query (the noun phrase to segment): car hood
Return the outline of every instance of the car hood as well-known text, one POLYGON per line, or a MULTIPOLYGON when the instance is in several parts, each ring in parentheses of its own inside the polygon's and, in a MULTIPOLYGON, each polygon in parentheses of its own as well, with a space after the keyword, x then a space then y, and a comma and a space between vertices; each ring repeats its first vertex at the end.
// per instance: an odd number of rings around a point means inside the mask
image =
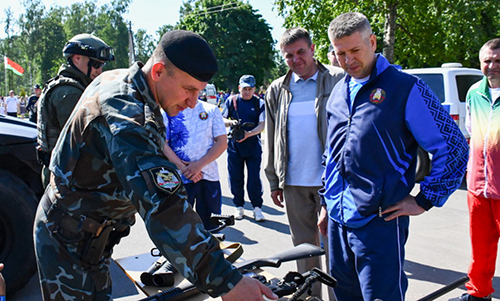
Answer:
POLYGON ((18 118, 8 116, 0 115, 0 145, 7 145, 27 143, 31 143, 36 142, 37 138, 37 133, 36 124, 32 122, 23 120, 18 118))

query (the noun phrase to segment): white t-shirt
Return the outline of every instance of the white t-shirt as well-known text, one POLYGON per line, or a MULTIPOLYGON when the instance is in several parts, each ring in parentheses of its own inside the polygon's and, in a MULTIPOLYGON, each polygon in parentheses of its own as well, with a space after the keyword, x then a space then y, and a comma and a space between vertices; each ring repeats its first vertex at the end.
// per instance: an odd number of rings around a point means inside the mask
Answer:
MULTIPOLYGON (((167 129, 167 138, 169 145, 181 160, 188 161, 195 161, 203 157, 214 144, 214 138, 222 135, 226 135, 226 130, 220 110, 216 106, 206 102, 198 101, 197 105, 192 109, 188 108, 181 112, 176 116, 170 117, 163 111, 163 115, 167 129)), ((218 168, 215 160, 203 167, 202 171, 204 180, 213 181, 219 181, 218 168)), ((185 183, 192 182, 183 177, 185 183)))
POLYGON ((18 98, 16 96, 12 97, 8 96, 10 97, 5 97, 6 109, 8 113, 13 113, 18 112, 18 105, 20 102, 18 98))
POLYGON ((495 102, 498 98, 500 95, 500 88, 489 88, 491 97, 492 97, 492 101, 495 102))

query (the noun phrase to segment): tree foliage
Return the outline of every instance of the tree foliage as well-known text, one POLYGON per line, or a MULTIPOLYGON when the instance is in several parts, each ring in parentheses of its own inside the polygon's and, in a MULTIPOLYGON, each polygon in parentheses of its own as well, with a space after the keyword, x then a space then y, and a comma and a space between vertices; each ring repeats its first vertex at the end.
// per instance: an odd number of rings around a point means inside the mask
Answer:
POLYGON ((0 40, 0 56, 5 55, 21 65, 26 70, 22 77, 16 76, 9 72, 5 74, 5 70, 0 70, 0 76, 2 91, 14 89, 18 95, 32 94, 31 87, 36 83, 43 83, 55 75, 60 66, 64 61, 62 50, 66 42, 75 35, 82 33, 93 33, 115 49, 116 60, 108 64, 105 69, 128 67, 128 29, 125 21, 122 16, 126 13, 131 0, 113 0, 110 4, 98 5, 96 0, 89 0, 82 3, 76 3, 68 7, 53 6, 48 10, 41 0, 23 0, 24 11, 16 21, 10 9, 5 10, 5 30, 7 38, 0 40), (9 87, 5 87, 5 76, 8 77, 9 87), (19 31, 14 31, 14 25, 18 25, 19 31), (17 90, 16 87, 24 87, 17 90))
POLYGON ((378 39, 378 50, 383 51, 385 55, 391 56, 389 52, 393 50, 393 62, 406 68, 438 66, 445 62, 459 62, 466 66, 478 67, 478 52, 481 46, 488 40, 497 36, 500 32, 500 2, 496 0, 377 0, 370 1, 365 0, 274 0, 278 10, 285 19, 286 27, 301 26, 310 31, 322 59, 326 62, 326 54, 329 43, 327 32, 327 28, 332 19, 343 13, 351 11, 359 11, 367 16, 378 39), (395 27, 392 36, 387 30, 392 20, 395 27))
POLYGON ((219 70, 213 81, 217 87, 236 91, 241 76, 245 74, 251 74, 255 76, 258 86, 270 81, 269 70, 274 69, 273 50, 273 41, 270 27, 262 17, 252 6, 241 1, 225 0, 190 0, 185 2, 180 11, 181 18, 177 28, 191 30, 200 34, 205 38, 213 50, 218 60, 219 70))

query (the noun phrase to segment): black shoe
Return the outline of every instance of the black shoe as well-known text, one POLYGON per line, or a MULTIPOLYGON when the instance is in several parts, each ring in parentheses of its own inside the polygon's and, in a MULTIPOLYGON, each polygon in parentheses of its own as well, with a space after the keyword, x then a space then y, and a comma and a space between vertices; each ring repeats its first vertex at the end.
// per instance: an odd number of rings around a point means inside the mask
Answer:
POLYGON ((486 297, 482 298, 480 297, 476 297, 466 293, 465 292, 462 296, 455 298, 450 299, 447 301, 492 301, 491 296, 486 297))

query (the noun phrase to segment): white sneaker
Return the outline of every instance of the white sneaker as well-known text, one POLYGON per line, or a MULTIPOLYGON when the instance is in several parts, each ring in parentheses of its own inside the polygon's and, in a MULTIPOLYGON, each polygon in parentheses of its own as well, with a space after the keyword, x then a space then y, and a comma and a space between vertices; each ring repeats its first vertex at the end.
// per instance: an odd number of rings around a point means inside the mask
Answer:
POLYGON ((256 207, 255 207, 253 211, 254 218, 257 222, 264 221, 265 219, 265 218, 261 209, 262 208, 256 207))
POLYGON ((234 218, 235 216, 235 219, 239 220, 243 219, 244 213, 244 208, 242 207, 237 207, 235 211, 234 218))

